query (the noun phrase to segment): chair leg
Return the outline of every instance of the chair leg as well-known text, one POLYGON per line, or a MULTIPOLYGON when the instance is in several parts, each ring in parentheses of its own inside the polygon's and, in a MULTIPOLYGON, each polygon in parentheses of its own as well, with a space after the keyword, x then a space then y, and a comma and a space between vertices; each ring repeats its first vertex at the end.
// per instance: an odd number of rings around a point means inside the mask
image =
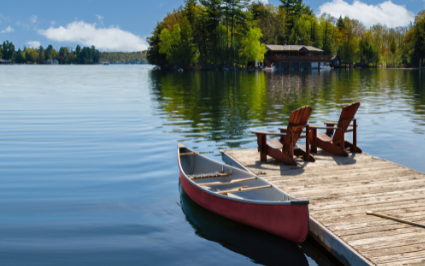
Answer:
POLYGON ((306 129, 306 154, 305 159, 308 161, 310 158, 310 139, 309 135, 310 133, 309 126, 307 126, 306 129))
POLYGON ((258 150, 260 153, 260 160, 264 162, 267 162, 267 156, 266 135, 261 134, 257 134, 257 138, 258 150))
POLYGON ((357 152, 357 137, 356 126, 357 128, 356 124, 356 120, 354 120, 353 123, 353 147, 351 149, 352 152, 355 153, 357 152))
POLYGON ((313 153, 317 153, 317 130, 316 128, 312 128, 311 131, 311 135, 309 136, 311 139, 311 152, 313 153))
POLYGON ((362 153, 362 149, 357 146, 354 145, 354 143, 351 143, 347 141, 345 141, 345 146, 350 148, 350 151, 353 153, 362 153))
POLYGON ((319 147, 324 150, 333 154, 341 156, 348 157, 348 153, 340 147, 331 143, 322 141, 319 138, 317 141, 318 148, 319 147))
POLYGON ((294 152, 295 156, 302 156, 304 161, 315 162, 315 158, 310 153, 309 157, 307 157, 308 149, 305 151, 301 149, 297 148, 299 149, 295 149, 294 152))
POLYGON ((273 149, 269 147, 267 147, 267 154, 271 157, 285 164, 292 165, 297 165, 296 161, 294 160, 293 156, 288 155, 284 153, 279 150, 273 149))

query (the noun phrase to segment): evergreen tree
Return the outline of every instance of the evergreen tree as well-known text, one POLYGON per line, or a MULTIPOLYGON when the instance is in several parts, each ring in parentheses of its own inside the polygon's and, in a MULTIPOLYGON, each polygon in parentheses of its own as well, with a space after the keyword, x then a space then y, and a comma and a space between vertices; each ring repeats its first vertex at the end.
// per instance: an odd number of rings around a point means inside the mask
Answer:
POLYGON ((2 45, 2 50, 1 52, 3 59, 8 60, 13 60, 15 52, 15 47, 12 42, 6 41, 4 41, 2 45))
POLYGON ((343 18, 342 20, 342 16, 340 16, 337 22, 337 26, 339 30, 340 31, 345 28, 343 18))
POLYGON ((189 65, 194 62, 195 62, 195 46, 193 42, 193 35, 191 25, 188 18, 184 17, 182 21, 181 34, 181 45, 182 57, 184 65, 189 65))
POLYGON ((38 50, 39 55, 37 63, 39 64, 43 64, 45 61, 45 48, 44 50, 43 46, 40 45, 39 49, 38 50))
POLYGON ((222 13, 221 14, 222 8, 221 9, 222 0, 200 0, 200 2, 204 7, 203 15, 205 19, 204 23, 206 39, 208 42, 211 53, 206 59, 212 64, 216 64, 219 57, 218 42, 218 35, 216 30, 220 22, 221 17, 222 13))
MULTIPOLYGON (((280 0, 281 4, 280 6, 286 13, 286 19, 285 23, 287 28, 287 41, 289 41, 290 37, 290 35, 288 34, 292 34, 292 31, 294 27, 295 21, 296 19, 300 17, 301 13, 303 7, 302 0, 280 0)), ((294 43, 288 42, 290 43, 288 44, 296 44, 294 43)))
POLYGON ((16 53, 14 53, 14 58, 13 58, 15 63, 22 64, 26 62, 25 52, 21 51, 20 47, 16 53))
POLYGON ((415 18, 415 23, 413 27, 412 44, 411 62, 415 64, 417 64, 421 58, 423 60, 425 57, 425 10, 424 10, 420 12, 419 12, 417 16, 415 18))
POLYGON ((184 0, 185 4, 184 11, 183 9, 183 14, 187 19, 192 29, 193 28, 194 28, 196 20, 197 15, 196 8, 197 0, 184 0))

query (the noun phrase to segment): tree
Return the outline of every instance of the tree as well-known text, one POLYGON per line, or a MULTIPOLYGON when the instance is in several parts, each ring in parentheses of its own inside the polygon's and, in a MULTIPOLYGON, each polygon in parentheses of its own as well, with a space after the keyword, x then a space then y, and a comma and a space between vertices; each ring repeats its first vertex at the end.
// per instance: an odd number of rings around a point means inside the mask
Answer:
POLYGON ((193 37, 192 28, 188 18, 184 17, 182 21, 181 34, 181 46, 182 60, 184 64, 185 65, 189 65, 193 62, 195 61, 195 46, 193 42, 193 37))
POLYGON ((418 63, 420 59, 424 59, 425 57, 425 10, 424 10, 420 12, 419 12, 417 16, 415 18, 415 22, 412 31, 412 42, 410 46, 411 46, 411 61, 412 63, 417 64, 418 63))
POLYGON ((196 20, 197 15, 196 8, 197 0, 184 0, 185 4, 185 7, 183 11, 183 16, 186 17, 192 29, 194 27, 196 20))
POLYGON ((99 62, 100 57, 100 53, 99 50, 96 49, 94 45, 92 45, 90 49, 91 51, 90 55, 91 53, 92 60, 91 60, 93 64, 98 64, 99 62))
POLYGON ((287 41, 289 41, 290 35, 288 35, 288 34, 292 34, 292 30, 294 27, 294 21, 301 15, 301 11, 303 7, 302 0, 280 0, 281 3, 280 7, 285 10, 286 14, 286 18, 287 18, 285 22, 287 28, 287 41))
POLYGON ((16 53, 14 53, 14 62, 20 64, 22 64, 26 62, 25 52, 21 51, 20 47, 16 53))
POLYGON ((4 41, 2 45, 2 50, 1 52, 3 59, 8 60, 13 60, 15 51, 15 47, 12 42, 6 41, 4 41))
POLYGON ((38 52, 36 48, 26 48, 24 49, 25 55, 25 63, 32 64, 37 62, 39 58, 39 56, 38 52))
POLYGON ((327 55, 332 55, 333 53, 334 29, 333 22, 336 19, 328 14, 324 13, 320 18, 320 24, 322 35, 322 49, 324 50, 324 54, 327 55))
POLYGON ((250 29, 249 30, 246 35, 243 39, 242 44, 244 46, 243 50, 243 54, 246 58, 247 62, 249 61, 253 61, 258 60, 258 62, 262 62, 264 60, 264 56, 267 51, 267 49, 265 45, 260 42, 260 40, 262 36, 261 29, 255 27, 250 29))
MULTIPOLYGON (((221 9, 222 0, 200 0, 200 2, 204 7, 203 14, 204 18, 204 25, 207 39, 210 46, 211 56, 207 60, 213 64, 217 63, 217 59, 219 56, 218 45, 217 47, 218 41, 218 35, 216 30, 220 22, 221 17, 222 13, 221 14, 222 8, 221 9)), ((238 0, 231 0, 236 1, 238 0)))
POLYGON ((181 30, 179 24, 175 24, 174 27, 173 31, 171 33, 167 30, 169 29, 165 29, 161 30, 159 48, 160 46, 159 53, 166 54, 167 61, 173 64, 177 64, 181 63, 181 30))
POLYGON ((45 60, 50 59, 52 60, 56 58, 57 52, 53 47, 51 44, 49 45, 48 46, 45 51, 46 58, 47 59, 45 60))
POLYGON ((43 64, 45 61, 45 48, 44 50, 43 46, 40 45, 39 50, 38 48, 38 53, 39 55, 37 63, 39 64, 43 64))
POLYGON ((247 24, 248 20, 247 13, 242 10, 247 9, 251 0, 223 0, 223 1, 227 7, 226 21, 229 20, 232 29, 231 31, 233 58, 230 58, 230 63, 232 60, 235 65, 236 50, 235 37, 235 31, 236 27, 240 27, 240 34, 243 35, 249 28, 247 24))

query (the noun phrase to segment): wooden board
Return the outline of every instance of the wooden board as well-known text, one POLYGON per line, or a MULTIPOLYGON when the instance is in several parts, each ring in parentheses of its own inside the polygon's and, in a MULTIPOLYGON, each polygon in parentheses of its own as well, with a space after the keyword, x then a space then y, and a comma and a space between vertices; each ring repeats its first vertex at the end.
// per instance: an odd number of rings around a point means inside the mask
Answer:
POLYGON ((266 163, 260 161, 260 156, 256 148, 255 149, 229 150, 222 151, 224 161, 252 172, 291 195, 297 198, 310 201, 310 234, 346 265, 425 265, 425 229, 411 225, 366 214, 367 211, 377 212, 416 223, 425 224, 425 174, 419 172, 365 153, 359 154, 349 154, 349 157, 338 157, 321 150, 315 155, 316 162, 307 162, 297 159, 297 166, 291 166, 282 164, 269 157, 266 163))

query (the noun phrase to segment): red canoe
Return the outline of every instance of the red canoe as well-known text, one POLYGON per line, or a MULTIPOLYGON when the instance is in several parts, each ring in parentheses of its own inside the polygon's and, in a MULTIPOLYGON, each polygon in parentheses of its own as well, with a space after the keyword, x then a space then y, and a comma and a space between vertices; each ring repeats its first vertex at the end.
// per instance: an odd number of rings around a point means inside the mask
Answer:
POLYGON ((178 145, 178 160, 181 185, 190 198, 201 206, 217 214, 227 218, 277 235, 297 243, 303 242, 307 238, 309 225, 308 200, 299 200, 290 196, 261 178, 249 172, 214 161, 187 148, 182 145, 178 145))

